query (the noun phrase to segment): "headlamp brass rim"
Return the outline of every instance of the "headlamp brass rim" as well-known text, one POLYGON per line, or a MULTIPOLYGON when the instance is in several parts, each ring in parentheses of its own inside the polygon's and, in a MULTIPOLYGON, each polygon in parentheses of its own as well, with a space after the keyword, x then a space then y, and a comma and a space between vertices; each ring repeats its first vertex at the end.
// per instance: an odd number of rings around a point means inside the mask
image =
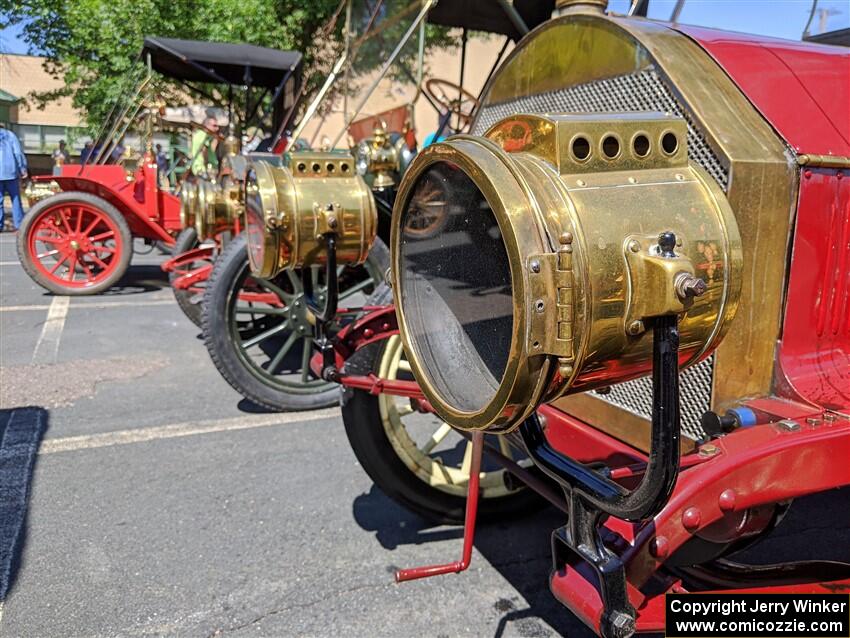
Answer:
MULTIPOLYGON (((530 197, 526 181, 501 148, 490 140, 468 136, 454 136, 448 140, 428 146, 413 161, 396 199, 391 237, 392 247, 400 245, 402 229, 401 218, 419 178, 434 164, 452 163, 465 173, 485 197, 498 224, 507 253, 526 255, 551 251, 547 239, 540 235, 534 222, 541 213, 533 209, 534 199, 530 197)), ((513 311, 510 349, 504 372, 494 395, 483 408, 475 411, 461 411, 448 404, 421 365, 417 344, 409 335, 403 302, 396 304, 400 333, 412 370, 424 393, 440 417, 452 423, 464 422, 464 429, 510 430, 528 414, 518 415, 515 410, 522 409, 529 413, 546 388, 551 367, 551 358, 528 349, 525 301, 527 294, 527 260, 510 259, 510 268, 513 311)), ((404 294, 401 250, 393 250, 393 286, 400 300, 404 294)))
MULTIPOLYGON (((259 239, 263 245, 262 263, 255 263, 255 251, 248 250, 250 266, 253 273, 260 278, 269 278, 274 275, 278 257, 279 239, 277 233, 266 231, 279 221, 274 213, 277 209, 277 189, 273 173, 274 166, 266 162, 254 162, 250 170, 245 185, 246 221, 249 214, 248 203, 255 194, 259 201, 262 227, 259 239), (255 192, 248 191, 256 188, 255 192)), ((256 233, 249 233, 249 241, 257 241, 256 233)))

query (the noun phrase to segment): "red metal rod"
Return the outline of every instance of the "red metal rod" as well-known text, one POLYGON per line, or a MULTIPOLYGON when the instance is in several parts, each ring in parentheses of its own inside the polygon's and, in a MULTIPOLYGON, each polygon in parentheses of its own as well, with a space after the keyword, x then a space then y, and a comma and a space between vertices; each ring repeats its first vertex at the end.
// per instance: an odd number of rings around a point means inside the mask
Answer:
POLYGON ((458 573, 467 569, 471 561, 478 505, 481 462, 482 458, 484 435, 482 431, 476 431, 471 435, 472 454, 465 515, 463 552, 461 560, 451 563, 418 567, 398 570, 395 575, 396 582, 401 582, 450 573, 458 573))

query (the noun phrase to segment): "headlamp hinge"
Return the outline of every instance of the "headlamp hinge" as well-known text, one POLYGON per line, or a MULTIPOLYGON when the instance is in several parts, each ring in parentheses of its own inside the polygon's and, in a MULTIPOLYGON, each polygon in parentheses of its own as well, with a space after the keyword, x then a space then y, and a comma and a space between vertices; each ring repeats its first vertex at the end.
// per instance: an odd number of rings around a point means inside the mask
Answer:
POLYGON ((572 245, 564 243, 556 253, 546 253, 529 256, 527 265, 529 276, 529 297, 527 307, 531 308, 528 330, 528 350, 530 354, 546 354, 558 356, 562 364, 572 362, 574 358, 574 332, 575 300, 572 245))

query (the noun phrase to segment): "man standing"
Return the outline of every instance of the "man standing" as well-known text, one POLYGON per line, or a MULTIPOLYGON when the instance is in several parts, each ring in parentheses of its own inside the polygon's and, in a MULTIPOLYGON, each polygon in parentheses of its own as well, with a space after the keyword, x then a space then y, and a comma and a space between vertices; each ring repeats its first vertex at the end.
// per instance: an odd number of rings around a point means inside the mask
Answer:
POLYGON ((5 214, 4 198, 7 193, 11 199, 13 222, 14 227, 16 231, 22 222, 24 215, 20 197, 19 179, 27 177, 27 163, 16 135, 11 131, 6 129, 4 124, 0 122, 0 231, 4 230, 5 214))
POLYGON ((192 159, 191 170, 194 176, 199 177, 205 177, 208 166, 216 167, 217 163, 216 156, 212 148, 213 137, 218 135, 219 127, 216 118, 211 116, 207 116, 204 121, 202 127, 193 133, 191 141, 191 155, 192 159))

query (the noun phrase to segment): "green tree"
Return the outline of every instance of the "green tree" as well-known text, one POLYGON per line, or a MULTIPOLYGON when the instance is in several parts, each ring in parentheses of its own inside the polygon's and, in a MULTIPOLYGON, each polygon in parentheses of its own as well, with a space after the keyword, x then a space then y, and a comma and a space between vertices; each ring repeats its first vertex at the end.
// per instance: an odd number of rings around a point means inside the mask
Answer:
MULTIPOLYGON (((38 106, 61 95, 71 95, 74 105, 82 111, 93 129, 100 125, 113 104, 128 91, 127 79, 139 66, 138 55, 145 35, 228 42, 239 42, 303 52, 308 96, 320 85, 326 72, 342 49, 344 14, 338 15, 340 0, 145 0, 0 0, 0 27, 22 22, 24 38, 32 50, 47 57, 47 68, 53 75, 64 78, 64 86, 56 91, 34 94, 31 100, 38 106), (335 13, 338 17, 332 30, 323 29, 335 13)), ((360 48, 353 74, 366 73, 382 63, 410 22, 415 11, 407 19, 394 22, 377 37, 366 40, 360 48)), ((356 0, 351 24, 356 37, 368 26, 404 11, 412 0, 356 0)), ((428 27, 428 48, 451 46, 455 42, 445 28, 428 27)), ((415 40, 404 51, 402 63, 408 68, 412 67, 416 49, 415 40)), ((157 77, 157 88, 167 95, 178 95, 167 81, 157 77)))

